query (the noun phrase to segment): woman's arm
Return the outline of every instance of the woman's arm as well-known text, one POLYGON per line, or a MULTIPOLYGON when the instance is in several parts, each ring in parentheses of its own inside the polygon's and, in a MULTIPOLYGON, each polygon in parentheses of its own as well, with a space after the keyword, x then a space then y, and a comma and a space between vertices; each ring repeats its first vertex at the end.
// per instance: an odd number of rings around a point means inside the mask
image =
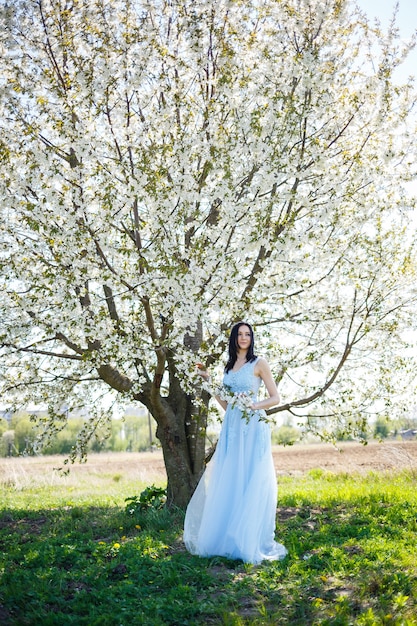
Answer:
POLYGON ((216 395, 214 396, 216 400, 223 409, 225 412, 227 408, 227 402, 219 397, 220 396, 216 395))
POLYGON ((258 359, 255 367, 254 374, 262 379, 268 392, 269 397, 261 401, 253 403, 252 410, 268 409, 279 404, 281 399, 274 379, 271 372, 268 362, 262 357, 258 359))

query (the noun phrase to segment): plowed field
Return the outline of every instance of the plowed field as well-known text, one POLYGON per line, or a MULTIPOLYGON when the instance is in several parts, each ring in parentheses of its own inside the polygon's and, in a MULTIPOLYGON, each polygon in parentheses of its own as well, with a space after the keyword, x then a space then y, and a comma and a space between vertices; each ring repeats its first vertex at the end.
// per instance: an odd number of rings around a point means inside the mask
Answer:
MULTIPOLYGON (((298 475, 316 468, 335 473, 342 472, 346 473, 395 470, 417 470, 417 441, 404 442, 400 441, 385 441, 384 443, 370 442, 366 446, 356 443, 341 443, 337 449, 330 444, 301 444, 287 447, 273 446, 273 456, 277 475, 298 475)), ((153 452, 135 453, 112 453, 90 454, 86 463, 81 464, 77 463, 70 466, 70 475, 65 482, 75 484, 80 481, 108 478, 116 482, 124 477, 147 484, 162 482, 166 479, 164 464, 161 451, 157 450, 153 452)), ((63 458, 54 456, 0 458, 0 484, 14 486, 20 488, 39 483, 53 485, 62 481, 55 469, 63 466, 63 458)))

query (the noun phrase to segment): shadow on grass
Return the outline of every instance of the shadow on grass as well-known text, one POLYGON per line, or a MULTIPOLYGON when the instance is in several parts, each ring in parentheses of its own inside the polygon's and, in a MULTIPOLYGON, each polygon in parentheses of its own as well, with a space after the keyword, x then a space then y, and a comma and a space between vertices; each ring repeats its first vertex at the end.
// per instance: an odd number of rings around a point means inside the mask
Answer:
POLYGON ((2 626, 47 625, 130 626, 134 625, 167 626, 221 624, 225 625, 266 624, 305 626, 312 624, 346 625, 415 624, 417 587, 414 566, 415 556, 410 555, 410 539, 416 540, 416 511, 409 511, 408 523, 399 524, 400 511, 369 502, 354 506, 341 503, 331 508, 304 506, 280 508, 278 512, 279 540, 286 544, 291 554, 284 561, 267 563, 255 566, 220 558, 203 559, 187 554, 181 540, 183 515, 181 511, 153 510, 133 516, 121 508, 77 506, 33 511, 15 510, 0 510, 0 548, 2 552, 0 587, 0 622, 2 626))

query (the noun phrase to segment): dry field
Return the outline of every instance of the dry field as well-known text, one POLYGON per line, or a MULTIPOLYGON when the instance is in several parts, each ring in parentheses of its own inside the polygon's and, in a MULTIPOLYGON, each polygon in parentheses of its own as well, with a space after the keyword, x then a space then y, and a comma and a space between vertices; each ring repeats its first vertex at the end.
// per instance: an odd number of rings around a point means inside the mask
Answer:
POLYGON ((273 447, 273 453, 277 474, 295 475, 317 468, 336 473, 344 472, 349 473, 359 472, 364 473, 371 471, 388 471, 413 470, 417 469, 417 440, 405 442, 399 441, 370 442, 366 445, 348 442, 339 443, 337 448, 329 444, 320 444, 298 445, 287 447, 273 447))
MULTIPOLYGON (((80 484, 90 483, 92 486, 101 479, 110 479, 116 483, 120 480, 128 480, 146 485, 163 483, 167 480, 161 451, 139 453, 110 453, 90 454, 86 463, 70 465, 70 475, 64 476, 55 470, 63 465, 63 458, 56 456, 46 456, 19 458, 0 458, 0 486, 13 486, 21 489, 38 486, 58 486, 63 484, 75 487, 80 484)), ((317 468, 336 473, 342 472, 349 473, 355 472, 417 470, 417 442, 386 441, 383 443, 372 442, 365 446, 355 443, 341 443, 337 449, 330 444, 301 444, 287 447, 273 446, 273 454, 277 475, 298 475, 317 468)))

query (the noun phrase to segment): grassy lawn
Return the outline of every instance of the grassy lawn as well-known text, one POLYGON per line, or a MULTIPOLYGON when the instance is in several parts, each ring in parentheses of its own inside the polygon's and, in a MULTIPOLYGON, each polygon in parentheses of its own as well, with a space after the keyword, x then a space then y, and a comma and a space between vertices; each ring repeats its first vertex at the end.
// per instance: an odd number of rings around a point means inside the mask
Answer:
POLYGON ((184 549, 181 539, 183 515, 181 511, 155 510, 129 512, 125 499, 139 494, 150 482, 141 484, 120 472, 89 476, 87 472, 82 480, 74 481, 65 477, 42 481, 17 479, 5 481, 0 490, 0 625, 5 626, 18 625, 134 626, 191 625, 359 625, 417 625, 417 501, 416 476, 411 470, 397 473, 333 474, 316 469, 298 477, 280 477, 276 537, 289 548, 289 556, 283 561, 254 566, 220 558, 202 559, 189 555, 184 549))

